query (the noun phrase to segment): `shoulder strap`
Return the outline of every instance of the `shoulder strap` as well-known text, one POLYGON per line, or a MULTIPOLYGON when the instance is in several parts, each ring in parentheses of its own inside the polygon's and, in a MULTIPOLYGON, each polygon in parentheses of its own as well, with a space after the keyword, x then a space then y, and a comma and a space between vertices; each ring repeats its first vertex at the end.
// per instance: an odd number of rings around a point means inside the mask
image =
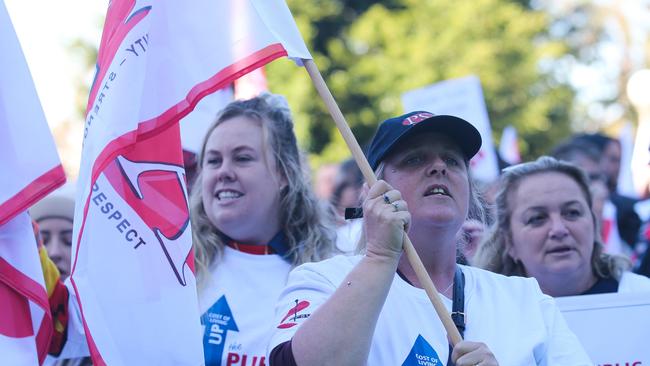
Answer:
MULTIPOLYGON (((452 310, 451 317, 462 338, 464 338, 465 325, 464 302, 464 296, 465 278, 460 266, 456 265, 454 280, 452 304, 452 310)), ((453 349, 450 343, 449 348, 447 366, 455 366, 451 359, 451 356, 453 349)))
POLYGON ((464 301, 464 297, 465 277, 460 267, 457 264, 454 279, 454 286, 453 291, 452 310, 451 317, 460 334, 462 338, 464 338, 465 324, 464 301))

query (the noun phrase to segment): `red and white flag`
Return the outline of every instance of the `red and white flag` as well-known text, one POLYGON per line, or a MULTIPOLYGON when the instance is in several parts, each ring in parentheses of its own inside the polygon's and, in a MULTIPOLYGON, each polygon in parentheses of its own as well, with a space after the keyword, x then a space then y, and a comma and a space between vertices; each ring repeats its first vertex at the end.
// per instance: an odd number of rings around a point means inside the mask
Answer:
POLYGON ((19 43, 4 4, 0 1, 0 170, 5 176, 0 182, 0 363, 10 365, 32 365, 42 363, 47 353, 52 333, 52 319, 35 237, 30 218, 25 211, 34 203, 65 182, 65 177, 28 68, 19 43))
POLYGON ((98 56, 96 75, 90 94, 86 117, 75 221, 75 239, 71 280, 80 303, 88 343, 95 364, 198 365, 203 363, 202 336, 195 283, 186 187, 179 134, 179 120, 191 112, 201 98, 229 84, 239 77, 279 57, 288 56, 297 60, 310 57, 284 0, 194 1, 148 0, 114 0, 110 1, 98 56))
POLYGON ((257 96, 263 92, 268 91, 268 85, 264 68, 258 68, 235 81, 234 86, 234 95, 235 99, 250 99, 257 96))

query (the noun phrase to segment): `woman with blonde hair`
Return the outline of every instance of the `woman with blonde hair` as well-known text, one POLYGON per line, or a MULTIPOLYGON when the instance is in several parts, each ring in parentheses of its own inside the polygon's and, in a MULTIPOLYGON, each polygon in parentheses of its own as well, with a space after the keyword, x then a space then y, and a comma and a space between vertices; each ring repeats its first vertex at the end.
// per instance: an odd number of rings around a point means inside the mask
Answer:
POLYGON ((302 263, 324 259, 332 252, 334 235, 306 177, 293 129, 293 123, 286 102, 279 96, 265 95, 248 100, 232 102, 224 109, 207 132, 198 160, 198 175, 190 197, 191 215, 198 277, 201 320, 204 327, 204 352, 207 365, 243 364, 265 365, 265 349, 270 337, 273 322, 274 306, 291 268, 302 263))
POLYGON ((543 292, 554 297, 614 292, 650 291, 650 280, 629 272, 629 262, 624 258, 604 253, 599 234, 598 222, 593 211, 593 201, 588 178, 582 170, 572 164, 549 157, 541 157, 535 161, 506 168, 501 177, 501 188, 496 199, 497 220, 490 233, 475 256, 474 265, 509 276, 523 276, 536 278, 543 292))

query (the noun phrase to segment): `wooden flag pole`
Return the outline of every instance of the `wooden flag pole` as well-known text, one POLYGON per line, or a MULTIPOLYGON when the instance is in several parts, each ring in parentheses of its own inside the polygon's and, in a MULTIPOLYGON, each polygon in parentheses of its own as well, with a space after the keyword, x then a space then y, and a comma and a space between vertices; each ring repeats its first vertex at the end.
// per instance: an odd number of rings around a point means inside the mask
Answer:
MULTIPOLYGON (((303 63, 317 90, 334 120, 335 123, 352 154, 364 177, 370 186, 374 185, 378 181, 357 141, 325 82, 316 65, 311 59, 303 59, 303 63)), ((403 247, 410 264, 414 270, 420 283, 422 284, 428 296, 445 328, 451 343, 453 347, 462 340, 461 336, 451 318, 444 305, 440 299, 437 291, 413 245, 407 235, 404 235, 403 247)))

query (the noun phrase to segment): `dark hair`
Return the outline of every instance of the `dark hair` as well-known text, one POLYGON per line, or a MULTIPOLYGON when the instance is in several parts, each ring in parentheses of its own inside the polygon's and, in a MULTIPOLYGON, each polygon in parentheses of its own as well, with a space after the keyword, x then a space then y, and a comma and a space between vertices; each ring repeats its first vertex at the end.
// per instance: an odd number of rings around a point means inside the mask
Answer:
POLYGON ((564 141, 557 145, 552 149, 551 154, 555 159, 570 162, 574 161, 580 157, 584 157, 596 163, 600 162, 601 152, 598 146, 586 139, 575 138, 571 138, 564 141))
POLYGON ((577 141, 583 141, 589 143, 593 145, 598 149, 599 153, 602 153, 610 142, 618 142, 618 141, 600 133, 584 133, 580 134, 576 134, 573 138, 577 141))
POLYGON ((332 195, 329 202, 335 207, 338 208, 343 191, 348 187, 359 188, 363 185, 364 179, 361 171, 354 160, 355 159, 350 158, 341 163, 336 176, 332 195))

